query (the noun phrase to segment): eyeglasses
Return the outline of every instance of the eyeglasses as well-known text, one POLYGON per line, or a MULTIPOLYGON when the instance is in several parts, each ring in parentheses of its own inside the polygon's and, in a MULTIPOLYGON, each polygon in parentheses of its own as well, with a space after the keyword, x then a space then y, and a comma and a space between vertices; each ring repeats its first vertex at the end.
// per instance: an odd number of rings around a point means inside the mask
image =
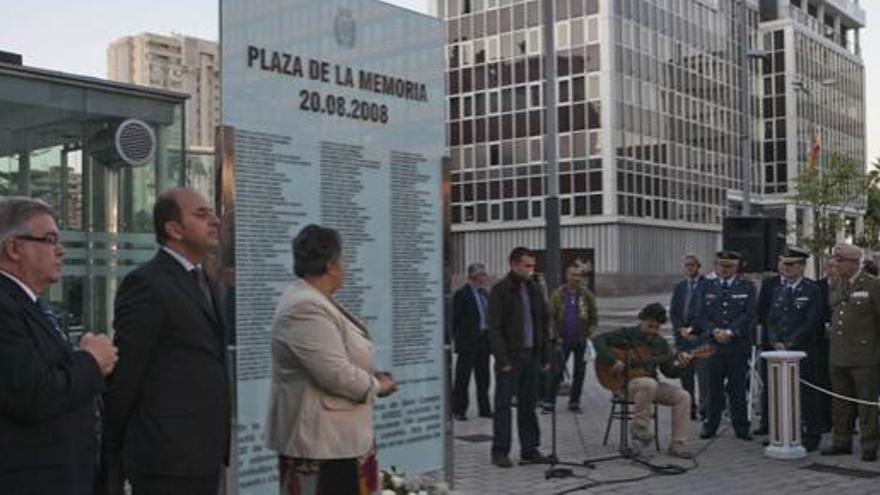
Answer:
POLYGON ((60 244, 60 240, 58 236, 53 234, 49 234, 44 236, 40 237, 26 235, 16 236, 16 239, 25 241, 36 242, 53 246, 57 246, 60 244))

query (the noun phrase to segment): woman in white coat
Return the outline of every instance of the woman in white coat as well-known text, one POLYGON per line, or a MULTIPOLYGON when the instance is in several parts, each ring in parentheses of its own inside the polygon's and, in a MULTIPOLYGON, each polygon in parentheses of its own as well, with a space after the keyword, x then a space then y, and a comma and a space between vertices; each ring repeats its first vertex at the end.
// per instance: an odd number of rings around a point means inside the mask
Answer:
POLYGON ((371 493, 378 488, 378 470, 374 451, 373 400, 393 393, 397 386, 390 374, 375 372, 375 349, 366 327, 333 299, 333 294, 342 287, 344 276, 341 238, 336 230, 309 224, 293 240, 294 271, 298 279, 285 290, 279 301, 272 328, 272 379, 265 435, 266 446, 279 454, 282 495, 339 495, 371 493))

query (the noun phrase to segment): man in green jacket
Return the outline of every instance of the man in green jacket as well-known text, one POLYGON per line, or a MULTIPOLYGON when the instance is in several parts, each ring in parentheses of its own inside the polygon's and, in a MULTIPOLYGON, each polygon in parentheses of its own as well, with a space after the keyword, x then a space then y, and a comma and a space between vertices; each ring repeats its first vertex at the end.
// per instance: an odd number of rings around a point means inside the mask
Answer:
MULTIPOLYGON (((880 394, 880 280, 861 271, 861 249, 844 243, 834 246, 833 255, 837 262, 838 279, 832 284, 830 294, 831 320, 829 364, 832 389, 838 394, 874 403, 880 394)), ((830 446, 822 450, 823 455, 851 454, 852 449, 853 424, 858 414, 861 447, 861 457, 863 461, 876 461, 880 435, 878 428, 878 410, 876 405, 856 404, 835 398, 833 404, 833 440, 830 446)))
POLYGON ((627 398, 633 403, 632 448, 638 452, 651 443, 653 436, 650 425, 653 414, 653 403, 670 406, 672 419, 671 439, 668 454, 680 458, 692 458, 693 454, 687 447, 691 434, 691 422, 690 417, 691 395, 680 386, 667 382, 659 382, 657 372, 658 368, 668 378, 678 378, 692 358, 688 353, 675 354, 663 336, 659 334, 660 326, 666 322, 666 310, 660 303, 652 303, 643 308, 638 315, 639 325, 600 334, 592 339, 596 352, 597 364, 611 368, 616 374, 622 374, 627 380, 625 387, 627 398))
POLYGON ((547 385, 542 406, 543 412, 549 412, 555 409, 556 398, 566 365, 570 355, 574 354, 574 374, 569 396, 569 410, 576 413, 581 413, 580 400, 586 368, 585 354, 587 347, 587 340, 592 334, 598 323, 597 308, 594 296, 584 285, 582 268, 574 264, 567 267, 565 284, 556 289, 550 296, 549 304, 551 324, 551 344, 557 351, 557 359, 547 385))

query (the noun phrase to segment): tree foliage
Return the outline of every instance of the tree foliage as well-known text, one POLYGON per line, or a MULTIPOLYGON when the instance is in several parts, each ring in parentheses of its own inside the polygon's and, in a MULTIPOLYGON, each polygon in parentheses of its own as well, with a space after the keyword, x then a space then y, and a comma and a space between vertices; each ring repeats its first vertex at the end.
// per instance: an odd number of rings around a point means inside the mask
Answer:
POLYGON ((864 235, 856 241, 862 247, 875 251, 880 247, 880 186, 880 156, 873 163, 871 169, 868 174, 871 180, 870 186, 867 192, 867 207, 864 224, 864 235))
MULTIPOLYGON (((814 255, 817 261, 829 253, 837 241, 839 232, 843 231, 845 227, 844 212, 851 208, 864 207, 865 200, 877 192, 876 185, 878 178, 877 161, 872 172, 867 173, 859 162, 839 154, 832 154, 826 167, 804 165, 795 181, 794 196, 797 203, 812 209, 813 213, 813 232, 802 237, 802 242, 814 255)), ((870 227, 880 234, 880 203, 875 206, 878 221, 870 227)), ((871 234, 862 237, 867 238, 872 235, 875 243, 878 236, 871 234)), ((880 202, 880 196, 874 199, 880 202)), ((866 235, 868 230, 866 220, 866 235)), ((861 238, 857 241, 866 241, 861 238)))

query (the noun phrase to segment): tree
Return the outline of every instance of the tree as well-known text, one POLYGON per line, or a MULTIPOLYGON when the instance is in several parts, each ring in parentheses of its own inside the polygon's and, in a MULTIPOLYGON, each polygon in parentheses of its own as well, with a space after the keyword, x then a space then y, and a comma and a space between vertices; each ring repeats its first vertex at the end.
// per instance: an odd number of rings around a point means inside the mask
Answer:
POLYGON ((867 207, 864 224, 864 235, 857 239, 857 244, 867 249, 874 251, 880 249, 880 188, 877 187, 880 182, 880 156, 872 163, 872 168, 868 174, 871 179, 871 184, 867 192, 867 207))
MULTIPOLYGON (((811 208, 813 212, 813 231, 802 238, 804 245, 813 253, 818 275, 821 259, 830 253, 837 240, 837 234, 845 228, 844 213, 847 209, 863 205, 870 192, 876 191, 875 185, 878 179, 877 168, 868 174, 857 161, 836 153, 831 155, 827 167, 804 165, 801 169, 795 181, 794 188, 795 192, 794 199, 798 204, 811 208)), ((880 228, 880 222, 872 224, 872 228, 880 228)), ((878 210, 878 220, 880 220, 880 210, 878 210)))

